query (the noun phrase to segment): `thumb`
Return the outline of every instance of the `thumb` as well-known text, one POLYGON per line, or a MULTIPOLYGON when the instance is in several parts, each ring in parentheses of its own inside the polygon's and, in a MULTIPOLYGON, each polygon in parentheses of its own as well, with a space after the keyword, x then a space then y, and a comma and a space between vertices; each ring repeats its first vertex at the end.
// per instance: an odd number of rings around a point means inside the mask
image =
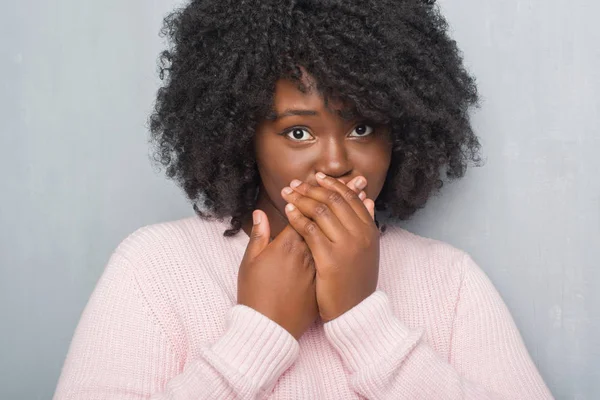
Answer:
POLYGON ((270 225, 266 214, 262 211, 257 209, 253 211, 252 215, 253 219, 253 224, 249 242, 245 253, 252 259, 259 255, 269 243, 270 235, 270 225))

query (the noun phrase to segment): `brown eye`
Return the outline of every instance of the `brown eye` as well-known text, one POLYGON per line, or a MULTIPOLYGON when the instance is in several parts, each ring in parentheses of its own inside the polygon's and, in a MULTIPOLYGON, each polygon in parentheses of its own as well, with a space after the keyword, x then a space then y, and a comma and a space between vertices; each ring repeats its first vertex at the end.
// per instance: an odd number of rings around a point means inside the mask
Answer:
POLYGON ((309 134, 307 130, 303 128, 298 127, 290 130, 284 133, 291 139, 297 141, 306 141, 313 137, 309 134), (308 139, 302 139, 307 137, 308 135, 308 139))
POLYGON ((366 124, 360 124, 355 127, 355 128, 353 132, 356 132, 358 134, 354 137, 360 137, 369 136, 373 131, 374 130, 370 125, 366 124))

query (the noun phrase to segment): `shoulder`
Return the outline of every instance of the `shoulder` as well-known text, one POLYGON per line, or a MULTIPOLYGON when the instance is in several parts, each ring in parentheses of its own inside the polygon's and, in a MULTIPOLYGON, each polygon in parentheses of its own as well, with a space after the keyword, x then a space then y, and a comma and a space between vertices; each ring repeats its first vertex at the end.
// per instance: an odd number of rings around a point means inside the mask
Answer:
POLYGON ((119 282, 128 279, 137 289, 137 295, 147 306, 167 335, 171 337, 178 354, 185 354, 185 344, 181 339, 193 329, 210 324, 214 315, 207 312, 195 313, 201 305, 208 304, 215 308, 224 309, 231 303, 230 298, 235 294, 231 270, 236 266, 235 262, 228 262, 237 256, 237 251, 232 250, 232 238, 224 237, 222 232, 229 227, 229 220, 206 220, 196 216, 176 220, 147 225, 137 229, 122 240, 113 253, 106 269, 104 281, 119 282))
POLYGON ((415 263, 431 265, 433 267, 447 269, 462 270, 462 266, 469 255, 467 252, 449 243, 417 234, 409 231, 396 224, 388 224, 386 232, 381 236, 382 250, 388 255, 395 258, 399 257, 402 259, 408 258, 415 263))
POLYGON ((232 239, 223 236, 223 232, 228 226, 228 222, 221 220, 205 220, 195 216, 182 219, 152 224, 141 227, 130 234, 119 243, 114 253, 126 259, 135 266, 144 265, 145 268, 160 267, 172 264, 181 264, 191 259, 197 260, 198 256, 222 253, 232 239))
POLYGON ((386 232, 381 236, 380 257, 380 279, 382 288, 391 292, 400 293, 418 298, 422 295, 424 301, 428 300, 431 292, 435 291, 437 295, 444 297, 451 302, 457 296, 465 278, 466 267, 477 268, 467 252, 447 242, 419 235, 394 224, 388 224, 386 232))
POLYGON ((380 257, 380 271, 379 288, 388 295, 392 308, 398 317, 410 327, 426 327, 428 341, 439 351, 447 353, 450 339, 439 332, 450 332, 459 299, 465 283, 469 281, 467 270, 477 268, 474 263, 469 263, 470 257, 467 252, 449 243, 413 233, 396 225, 388 224, 386 232, 381 236, 380 257))
POLYGON ((156 304, 160 303, 165 307, 173 307, 177 304, 183 304, 198 295, 197 291, 200 287, 203 296, 220 296, 217 292, 224 289, 228 294, 234 293, 232 286, 235 282, 234 276, 245 249, 240 244, 244 238, 240 236, 226 237, 222 234, 229 226, 229 220, 207 220, 194 216, 182 219, 143 226, 126 237, 117 247, 112 257, 126 260, 127 267, 149 302, 156 304))
POLYGON ((386 269, 392 279, 400 278, 415 286, 428 285, 437 289, 445 288, 457 292, 463 285, 470 286, 475 283, 491 288, 493 286, 487 275, 470 253, 447 242, 419 235, 394 224, 387 224, 387 231, 382 235, 381 244, 381 250, 382 268, 386 269))

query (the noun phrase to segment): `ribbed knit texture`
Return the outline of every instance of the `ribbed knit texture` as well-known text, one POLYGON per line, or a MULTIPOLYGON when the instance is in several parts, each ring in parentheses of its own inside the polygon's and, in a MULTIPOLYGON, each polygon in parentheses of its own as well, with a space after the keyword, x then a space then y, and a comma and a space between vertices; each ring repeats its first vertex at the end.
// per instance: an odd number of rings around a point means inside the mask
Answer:
POLYGON ((388 399, 552 399, 551 395, 531 359, 510 314, 494 286, 467 253, 443 242, 418 236, 392 224, 381 237, 380 272, 377 291, 355 307, 336 319, 324 324, 318 319, 298 341, 281 326, 249 307, 236 304, 238 269, 249 239, 243 231, 232 237, 222 236, 230 221, 207 221, 191 218, 144 227, 127 237, 113 253, 84 310, 72 340, 53 399, 121 399, 388 399))

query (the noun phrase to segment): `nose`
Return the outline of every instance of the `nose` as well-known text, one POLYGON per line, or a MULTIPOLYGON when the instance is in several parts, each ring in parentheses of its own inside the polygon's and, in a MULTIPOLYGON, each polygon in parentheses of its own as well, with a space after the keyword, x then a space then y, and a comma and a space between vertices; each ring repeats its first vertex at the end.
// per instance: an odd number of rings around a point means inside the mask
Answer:
POLYGON ((322 172, 335 178, 340 178, 352 174, 353 166, 348 154, 344 138, 341 138, 330 138, 324 143, 319 155, 318 160, 315 166, 316 172, 322 172))

